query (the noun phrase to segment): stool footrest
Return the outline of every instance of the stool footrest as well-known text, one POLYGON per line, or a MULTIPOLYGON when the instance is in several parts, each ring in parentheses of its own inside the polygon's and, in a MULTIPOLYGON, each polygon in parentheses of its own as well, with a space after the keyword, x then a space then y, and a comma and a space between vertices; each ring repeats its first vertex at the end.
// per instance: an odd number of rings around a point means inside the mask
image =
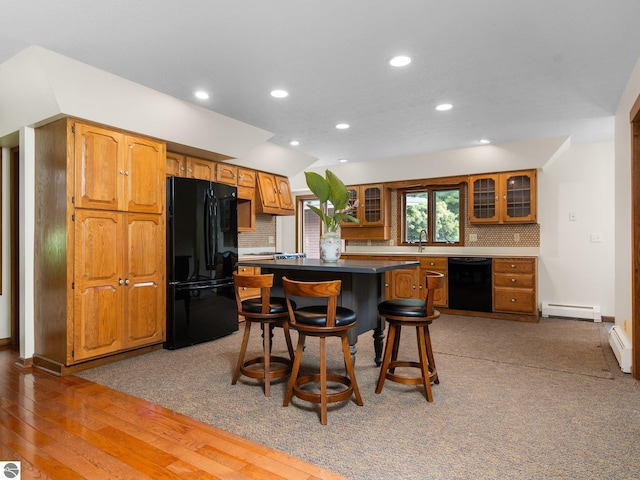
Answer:
MULTIPOLYGON (((301 388, 304 385, 316 382, 320 382, 320 374, 312 374, 298 377, 293 387, 294 395, 303 400, 316 403, 321 403, 321 397, 320 393, 316 393, 310 392, 301 388)), ((346 388, 338 392, 327 394, 327 403, 332 403, 342 401, 350 398, 353 392, 353 385, 350 378, 342 375, 334 374, 327 374, 327 382, 339 383, 346 386, 346 388)))
MULTIPOLYGON (((421 369, 420 363, 409 361, 393 361, 389 363, 388 370, 385 374, 385 378, 398 383, 412 385, 422 384, 423 382, 422 376, 417 377, 405 375, 397 374, 393 371, 395 368, 406 367, 421 369)), ((430 367, 429 370, 429 380, 434 383, 437 378, 437 372, 430 367)))
MULTIPOLYGON (((291 372, 292 363, 291 360, 284 357, 276 356, 270 356, 270 367, 269 378, 272 379, 280 378, 287 375, 291 372), (274 365, 283 365, 280 367, 274 368, 274 365)), ((241 367, 240 370, 242 374, 248 377, 258 379, 265 379, 265 373, 264 368, 257 369, 255 368, 249 368, 250 366, 260 364, 264 365, 265 357, 264 356, 251 359, 244 362, 241 367)))

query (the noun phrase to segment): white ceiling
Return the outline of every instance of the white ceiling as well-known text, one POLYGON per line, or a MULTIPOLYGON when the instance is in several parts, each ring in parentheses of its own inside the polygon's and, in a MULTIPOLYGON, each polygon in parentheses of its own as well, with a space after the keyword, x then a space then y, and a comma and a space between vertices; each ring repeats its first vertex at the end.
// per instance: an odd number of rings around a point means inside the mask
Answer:
POLYGON ((475 146, 481 137, 499 143, 571 135, 574 143, 613 139, 613 116, 629 76, 640 55, 640 0, 395 0, 107 0, 100 2, 81 0, 2 0, 0 7, 0 64, 31 45, 38 45, 119 76, 274 133, 269 142, 286 147, 291 139, 300 140, 299 150, 320 160, 313 166, 332 165, 341 157, 353 162, 475 146), (410 66, 395 70, 385 62, 399 52, 414 58, 410 66), (213 96, 203 103, 191 96, 195 89, 206 89, 213 96), (287 99, 273 99, 268 93, 278 87, 290 92, 287 99), (455 105, 450 112, 435 112, 435 105, 445 102, 455 105), (352 126, 344 132, 333 127, 343 121, 352 126))

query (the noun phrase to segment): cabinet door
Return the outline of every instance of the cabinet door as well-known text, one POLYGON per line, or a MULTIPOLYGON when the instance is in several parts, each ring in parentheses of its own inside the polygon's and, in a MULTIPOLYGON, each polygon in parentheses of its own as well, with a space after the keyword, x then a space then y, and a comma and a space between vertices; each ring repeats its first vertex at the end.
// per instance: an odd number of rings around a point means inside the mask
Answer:
POLYGON ((499 223, 499 217, 498 206, 499 194, 498 177, 495 175, 480 175, 476 176, 471 176, 469 182, 469 195, 470 199, 469 206, 469 221, 475 223, 499 223))
POLYGON ((166 152, 166 176, 175 176, 182 177, 186 175, 186 158, 184 155, 178 154, 171 152, 166 152))
POLYGON ((77 361, 118 351, 124 347, 122 318, 123 296, 123 288, 121 284, 123 231, 121 221, 121 214, 115 212, 76 210, 75 222, 74 302, 73 359, 77 361))
POLYGON ((166 266, 165 247, 165 229, 164 220, 161 215, 141 214, 125 214, 126 240, 123 255, 124 288, 123 313, 127 348, 146 345, 164 341, 165 319, 165 270, 166 266))
POLYGON ((501 175, 502 195, 503 208, 502 211, 502 221, 510 223, 528 223, 536 221, 536 181, 535 172, 517 172, 501 175))
POLYGON ((419 298, 418 278, 418 268, 404 269, 400 269, 391 271, 391 284, 390 298, 419 298))
POLYGON ((243 168, 238 168, 237 177, 237 185, 239 186, 246 187, 255 188, 256 182, 256 174, 254 170, 243 168))
POLYGON ((223 163, 216 163, 216 181, 222 183, 235 186, 237 185, 238 172, 238 168, 236 166, 223 163))
POLYGON ((384 201, 383 194, 383 189, 381 185, 365 185, 361 187, 362 192, 361 197, 362 206, 361 204, 362 215, 359 217, 363 226, 372 226, 381 225, 384 223, 383 208, 384 201))
POLYGON ((187 172, 186 176, 190 178, 203 179, 201 180, 214 181, 215 179, 215 163, 206 160, 193 157, 187 157, 187 172))
POLYGON ((358 205, 357 207, 352 209, 349 214, 361 221, 358 223, 346 221, 341 222, 341 227, 357 227, 363 222, 362 215, 362 209, 360 205, 361 201, 360 194, 361 196, 361 189, 357 186, 347 186, 350 198, 349 203, 351 205, 358 205))
POLYGON ((125 143, 126 151, 124 168, 125 210, 130 212, 153 213, 160 214, 164 211, 165 188, 166 157, 164 144, 152 140, 134 136, 125 136, 125 143))
POLYGON ((287 177, 276 176, 275 179, 277 190, 278 199, 280 208, 287 210, 294 210, 294 206, 293 201, 289 180, 287 177))
POLYGON ((280 208, 280 204, 278 200, 278 190, 275 177, 274 175, 259 173, 258 176, 259 186, 262 203, 264 207, 275 208, 280 208))
POLYGON ((432 257, 428 258, 420 258, 421 263, 420 280, 421 288, 425 288, 425 280, 426 272, 431 271, 441 273, 444 275, 442 288, 435 290, 434 295, 434 305, 440 307, 446 307, 448 304, 448 259, 445 257, 432 257))
POLYGON ((79 208, 85 208, 109 210, 120 210, 125 206, 123 201, 124 195, 124 138, 122 134, 103 128, 76 122, 74 143, 75 149, 75 205, 79 208))

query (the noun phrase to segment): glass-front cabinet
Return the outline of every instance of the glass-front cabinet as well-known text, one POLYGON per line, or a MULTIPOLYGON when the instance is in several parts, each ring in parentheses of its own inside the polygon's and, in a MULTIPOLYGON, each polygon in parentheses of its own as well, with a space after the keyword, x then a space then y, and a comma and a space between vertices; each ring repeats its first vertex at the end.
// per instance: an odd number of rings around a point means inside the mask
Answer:
POLYGON ((469 223, 535 223, 537 218, 536 213, 536 171, 531 169, 526 171, 508 172, 496 174, 473 175, 469 177, 469 223))
POLYGON ((369 184, 367 185, 348 186, 350 197, 350 203, 353 207, 349 213, 358 219, 360 223, 348 222, 341 222, 341 237, 346 240, 366 239, 379 240, 386 240, 390 238, 389 211, 389 203, 386 197, 386 192, 383 184, 369 184))

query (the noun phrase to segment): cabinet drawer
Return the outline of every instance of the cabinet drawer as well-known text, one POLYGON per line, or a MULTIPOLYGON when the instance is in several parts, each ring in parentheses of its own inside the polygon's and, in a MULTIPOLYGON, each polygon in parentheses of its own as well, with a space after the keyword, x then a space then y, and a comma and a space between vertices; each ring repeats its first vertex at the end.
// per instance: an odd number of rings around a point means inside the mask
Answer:
POLYGON ((534 288, 534 275, 509 274, 505 274, 497 273, 494 276, 494 286, 497 287, 520 288, 526 288, 530 289, 534 288))
POLYGON ((536 314, 535 295, 533 289, 496 288, 494 290, 494 301, 493 310, 497 311, 515 313, 536 314))
MULTIPOLYGON (((242 287, 240 294, 241 299, 250 298, 260 296, 260 288, 250 288, 242 287)), ((255 275, 261 273, 260 267, 244 266, 238 266, 238 275, 255 275)))
POLYGON ((535 274, 535 259, 531 258, 495 258, 493 261, 493 267, 494 273, 507 273, 530 274, 535 274))
POLYGON ((442 273, 446 272, 448 264, 446 257, 429 257, 427 258, 420 258, 421 268, 428 270, 436 271, 442 273))

